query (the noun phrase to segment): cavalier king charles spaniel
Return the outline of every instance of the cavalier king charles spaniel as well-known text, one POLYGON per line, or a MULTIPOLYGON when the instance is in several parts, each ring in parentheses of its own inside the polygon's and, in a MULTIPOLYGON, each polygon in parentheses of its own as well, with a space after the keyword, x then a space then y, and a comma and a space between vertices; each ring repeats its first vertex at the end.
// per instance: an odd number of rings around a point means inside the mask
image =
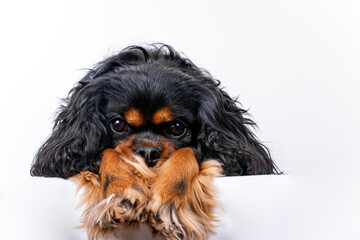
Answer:
POLYGON ((119 53, 100 62, 81 79, 70 92, 56 117, 52 134, 41 147, 36 155, 31 168, 31 175, 36 176, 57 177, 75 180, 82 191, 81 203, 84 207, 81 226, 87 229, 89 240, 105 236, 120 226, 131 226, 145 221, 155 232, 159 232, 168 239, 207 239, 216 221, 214 210, 217 205, 213 179, 221 175, 230 176, 242 175, 275 174, 279 173, 266 147, 259 141, 251 130, 256 125, 249 117, 246 111, 219 86, 220 82, 216 80, 205 70, 200 68, 168 45, 156 44, 144 47, 140 46, 130 46, 119 53))

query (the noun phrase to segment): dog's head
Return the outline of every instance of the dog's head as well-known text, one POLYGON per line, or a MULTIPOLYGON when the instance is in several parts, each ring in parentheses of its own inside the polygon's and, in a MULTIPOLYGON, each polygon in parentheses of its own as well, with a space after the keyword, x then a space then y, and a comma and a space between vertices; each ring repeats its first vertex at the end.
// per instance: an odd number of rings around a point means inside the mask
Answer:
POLYGON ((196 151, 198 160, 215 159, 222 163, 225 175, 263 174, 276 173, 276 168, 267 150, 256 138, 249 128, 256 124, 246 116, 245 111, 219 87, 219 81, 215 80, 205 71, 198 68, 189 60, 183 57, 167 45, 153 45, 148 47, 132 46, 125 49, 118 54, 99 63, 73 88, 57 116, 52 134, 39 150, 32 165, 31 174, 37 176, 46 176, 67 178, 85 170, 97 172, 102 153, 106 148, 114 148, 123 154, 136 154, 141 155, 149 167, 160 165, 177 149, 190 146, 196 151))

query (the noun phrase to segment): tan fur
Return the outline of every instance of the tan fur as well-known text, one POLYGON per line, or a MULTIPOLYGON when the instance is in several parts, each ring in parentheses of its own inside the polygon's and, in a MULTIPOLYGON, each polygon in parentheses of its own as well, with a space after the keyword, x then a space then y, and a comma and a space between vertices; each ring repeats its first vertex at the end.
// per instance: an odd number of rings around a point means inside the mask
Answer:
POLYGON ((218 203, 215 198, 215 188, 213 184, 213 178, 220 176, 222 170, 220 164, 214 160, 204 161, 199 168, 192 148, 179 149, 153 169, 149 169, 141 157, 128 154, 129 150, 117 147, 120 152, 110 149, 105 150, 100 166, 99 175, 89 172, 82 172, 72 178, 78 184, 78 192, 83 188, 80 205, 84 207, 84 212, 82 216, 82 227, 87 229, 90 240, 106 237, 117 228, 125 228, 135 223, 146 222, 168 239, 178 240, 183 239, 207 239, 209 235, 213 233, 214 224, 217 220, 214 214, 214 210, 218 203))
MULTIPOLYGON (((216 199, 216 191, 215 186, 213 182, 214 178, 221 176, 222 171, 221 164, 214 160, 209 160, 202 163, 200 173, 193 179, 190 195, 190 203, 191 209, 195 216, 199 219, 202 226, 203 231, 199 231, 199 229, 195 224, 194 227, 188 226, 185 228, 190 239, 207 239, 209 234, 214 234, 212 228, 215 227, 214 222, 218 221, 215 215, 215 209, 219 202, 216 199)), ((180 218, 184 223, 187 216, 187 212, 180 211, 179 215, 181 215, 180 218)), ((191 218, 194 217, 190 214, 191 218)))
POLYGON ((70 180, 74 181, 77 185, 77 191, 76 189, 77 194, 82 190, 81 196, 80 198, 79 207, 84 207, 85 209, 91 207, 95 204, 101 199, 100 190, 100 179, 99 175, 88 171, 84 171, 70 178, 70 180))
POLYGON ((141 113, 138 109, 131 108, 124 113, 124 117, 127 123, 134 126, 142 126, 140 125, 144 124, 144 119, 141 113))
POLYGON ((174 116, 172 111, 169 107, 165 107, 160 109, 155 112, 152 118, 152 122, 155 124, 160 124, 168 122, 174 120, 174 116))

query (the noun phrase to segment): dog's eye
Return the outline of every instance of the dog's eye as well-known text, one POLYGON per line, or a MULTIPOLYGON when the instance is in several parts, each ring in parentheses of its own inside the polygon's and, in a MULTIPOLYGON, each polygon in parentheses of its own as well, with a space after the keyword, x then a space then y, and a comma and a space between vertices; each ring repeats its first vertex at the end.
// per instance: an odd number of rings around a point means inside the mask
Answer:
POLYGON ((112 120, 112 121, 110 125, 112 130, 116 132, 123 132, 127 131, 127 125, 120 119, 116 119, 112 120))
POLYGON ((185 133, 186 129, 183 124, 179 123, 180 122, 176 122, 169 126, 169 128, 167 130, 167 134, 178 137, 183 135, 185 133))

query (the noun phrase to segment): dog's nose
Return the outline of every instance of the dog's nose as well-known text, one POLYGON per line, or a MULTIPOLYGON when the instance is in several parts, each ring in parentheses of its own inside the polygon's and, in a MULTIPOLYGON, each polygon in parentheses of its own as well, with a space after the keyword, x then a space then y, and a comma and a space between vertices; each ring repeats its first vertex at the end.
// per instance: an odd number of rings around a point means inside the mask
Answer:
POLYGON ((160 151, 157 147, 153 146, 145 146, 141 145, 143 146, 139 146, 135 149, 135 153, 136 153, 143 157, 143 158, 148 166, 151 167, 155 166, 161 155, 160 151))

